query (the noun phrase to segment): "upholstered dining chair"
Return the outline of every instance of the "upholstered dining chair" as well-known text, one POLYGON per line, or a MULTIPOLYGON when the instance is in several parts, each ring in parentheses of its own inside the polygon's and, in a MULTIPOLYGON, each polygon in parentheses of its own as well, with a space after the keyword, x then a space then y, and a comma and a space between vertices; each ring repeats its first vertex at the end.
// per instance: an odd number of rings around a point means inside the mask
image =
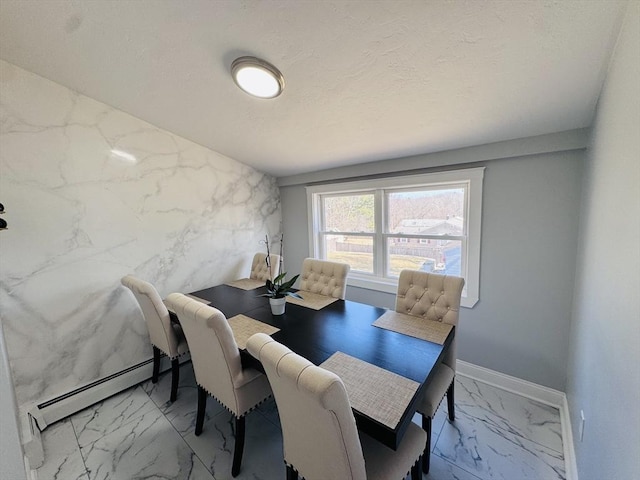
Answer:
POLYGON ((421 479, 420 460, 426 444, 426 434, 416 424, 410 424, 397 450, 393 450, 363 433, 358 432, 344 384, 337 375, 313 364, 265 334, 259 333, 250 337, 247 343, 247 351, 262 363, 273 390, 281 422, 283 437, 284 458, 287 470, 287 480, 296 480, 300 474, 306 480, 338 479, 343 480, 385 479, 404 479, 410 471, 412 480, 421 479))
POLYGON ((216 309, 179 293, 172 293, 167 298, 166 302, 177 315, 190 346, 191 356, 198 389, 198 400, 195 435, 199 436, 203 429, 207 396, 208 393, 235 416, 235 442, 231 475, 237 476, 241 466, 245 435, 245 416, 263 401, 270 397, 272 393, 267 377, 256 369, 242 367, 239 350, 230 327, 223 313, 216 309))
POLYGON ((300 277, 300 290, 335 298, 345 299, 346 289, 346 280, 351 267, 348 264, 315 259, 313 258, 306 258, 303 262, 300 277))
MULTIPOLYGON (((411 270, 402 270, 399 278, 395 309, 397 312, 457 326, 462 292, 464 284, 464 279, 456 276, 443 275, 411 270)), ((422 426, 427 434, 427 445, 423 460, 423 472, 428 474, 430 463, 431 435, 432 419, 446 393, 448 408, 448 416, 450 421, 455 421, 454 398, 454 383, 456 368, 456 341, 455 336, 442 363, 438 365, 432 380, 418 405, 418 411, 422 417, 422 426)))
POLYGON ((267 255, 259 252, 255 254, 252 263, 250 275, 250 279, 266 282, 267 279, 272 280, 279 275, 280 265, 280 255, 274 254, 269 254, 269 264, 266 263, 267 255))
POLYGON ((171 360, 172 380, 170 398, 171 403, 176 400, 179 380, 179 356, 189 351, 188 345, 184 336, 181 326, 171 322, 169 312, 157 291, 153 285, 130 274, 121 279, 121 284, 132 291, 142 311, 148 330, 153 348, 153 365, 152 382, 156 384, 158 380, 161 352, 165 353, 171 360))

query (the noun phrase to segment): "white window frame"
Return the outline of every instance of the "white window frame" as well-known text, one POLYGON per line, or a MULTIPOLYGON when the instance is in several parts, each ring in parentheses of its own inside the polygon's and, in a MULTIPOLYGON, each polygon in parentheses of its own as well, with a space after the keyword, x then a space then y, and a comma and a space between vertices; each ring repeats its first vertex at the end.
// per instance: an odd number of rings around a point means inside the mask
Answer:
MULTIPOLYGON (((465 285, 460 306, 471 308, 479 301, 479 294, 481 238, 482 195, 484 167, 407 176, 390 177, 378 179, 310 186, 306 186, 309 224, 309 250, 314 258, 321 258, 321 196, 328 194, 346 194, 397 189, 444 187, 463 184, 467 185, 467 196, 464 209, 466 239, 461 246, 465 254, 461 273, 465 280, 465 285)), ((351 271, 347 280, 348 285, 367 289, 395 294, 397 290, 397 279, 351 271)), ((373 234, 396 236, 400 235, 384 233, 382 195, 375 195, 376 229, 381 228, 373 234)), ((381 242, 373 242, 381 252, 374 252, 374 271, 383 272, 382 260, 386 259, 381 242)))

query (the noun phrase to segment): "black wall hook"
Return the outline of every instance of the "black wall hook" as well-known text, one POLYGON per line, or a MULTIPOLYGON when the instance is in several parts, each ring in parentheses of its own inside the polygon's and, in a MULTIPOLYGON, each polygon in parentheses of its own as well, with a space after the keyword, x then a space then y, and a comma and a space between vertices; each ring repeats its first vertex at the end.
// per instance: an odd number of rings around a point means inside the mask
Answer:
MULTIPOLYGON (((7 222, 4 219, 0 218, 0 230, 4 230, 8 228, 7 226, 7 222)), ((4 214, 5 213, 4 206, 1 202, 0 204, 0 214, 4 214)))

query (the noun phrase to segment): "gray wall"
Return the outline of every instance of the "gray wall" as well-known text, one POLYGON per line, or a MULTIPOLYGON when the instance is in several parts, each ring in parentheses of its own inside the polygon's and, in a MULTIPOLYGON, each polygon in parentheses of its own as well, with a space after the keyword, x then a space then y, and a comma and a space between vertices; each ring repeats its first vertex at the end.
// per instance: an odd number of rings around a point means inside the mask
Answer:
POLYGON ((640 478, 640 470, 640 283, 640 1, 631 1, 600 99, 593 128, 592 144, 587 153, 575 298, 568 371, 568 397, 580 480, 640 478), (579 441, 579 421, 581 408, 586 417, 584 439, 579 441))
MULTIPOLYGON (((483 193, 483 206, 480 302, 472 309, 462 309, 460 319, 458 357, 463 360, 513 376, 563 391, 566 384, 566 363, 574 279, 580 193, 584 149, 552 153, 544 153, 480 162, 486 166, 483 193)), ((292 273, 299 271, 302 260, 309 254, 306 195, 304 185, 284 185, 291 182, 280 178, 284 234, 287 241, 285 267, 292 273)), ((393 308, 395 296, 349 286, 347 299, 393 308)), ((399 171, 408 164, 415 165, 416 158, 393 160, 399 171)), ((362 176, 374 172, 378 164, 361 166, 362 176)), ((431 156, 424 155, 423 165, 433 164, 431 156)), ((574 132, 567 132, 568 143, 573 142, 574 132)), ((522 141, 523 150, 531 144, 528 138, 522 141)), ((500 145, 495 145, 494 152, 500 151, 500 145)), ((514 144, 509 142, 510 152, 514 144)))

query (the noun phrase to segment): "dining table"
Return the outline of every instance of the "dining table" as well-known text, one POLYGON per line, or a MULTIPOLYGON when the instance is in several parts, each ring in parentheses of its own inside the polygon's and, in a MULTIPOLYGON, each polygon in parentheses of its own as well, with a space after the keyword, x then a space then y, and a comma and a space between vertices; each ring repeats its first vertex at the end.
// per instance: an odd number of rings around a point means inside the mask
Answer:
MULTIPOLYGON (((313 308, 289 302, 283 315, 272 315, 268 299, 261 295, 267 292, 265 287, 246 289, 224 284, 188 293, 188 295, 220 310, 231 323, 234 318, 248 318, 271 328, 271 337, 316 365, 336 365, 339 359, 350 359, 354 368, 343 370, 344 374, 356 372, 349 379, 354 389, 378 377, 380 384, 360 393, 361 409, 355 404, 347 386, 357 427, 363 432, 395 450, 399 445, 415 413, 420 396, 432 379, 435 369, 445 356, 455 335, 455 327, 445 332, 441 344, 372 325, 390 310, 353 301, 338 299, 321 308, 313 308), (391 412, 389 419, 383 421, 377 412, 391 412), (395 394, 405 394, 401 398, 395 394)), ((261 365, 239 344, 243 365, 261 369, 261 365)))

